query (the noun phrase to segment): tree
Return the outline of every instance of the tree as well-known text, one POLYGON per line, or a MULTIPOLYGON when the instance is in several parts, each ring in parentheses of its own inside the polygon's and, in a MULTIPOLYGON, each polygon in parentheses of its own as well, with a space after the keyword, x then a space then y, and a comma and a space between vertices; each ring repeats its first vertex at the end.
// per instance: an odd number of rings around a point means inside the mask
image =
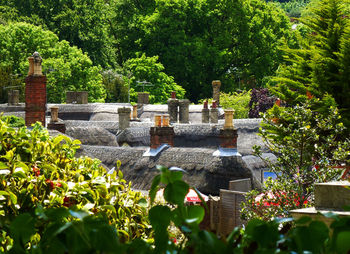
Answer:
POLYGON ((117 0, 113 4, 116 11, 110 22, 113 26, 114 36, 120 55, 118 64, 123 65, 126 59, 135 57, 137 52, 145 52, 147 56, 159 56, 159 60, 164 66, 168 74, 173 76, 176 82, 184 87, 188 96, 192 101, 196 101, 200 98, 208 98, 211 94, 211 81, 220 78, 223 82, 223 91, 230 91, 237 85, 238 79, 235 70, 239 71, 241 80, 250 81, 256 85, 266 76, 273 74, 281 59, 278 47, 284 39, 290 37, 289 21, 282 11, 269 4, 259 0, 242 0, 234 1, 224 0, 216 1, 184 0, 172 1, 166 0, 152 1, 117 0))
POLYGON ((1 4, 5 10, 4 13, 9 21, 22 21, 41 26, 57 34, 60 40, 67 40, 73 45, 78 47, 88 54, 95 65, 100 65, 104 67, 115 67, 115 51, 112 45, 111 37, 108 35, 106 17, 108 14, 108 4, 102 0, 70 0, 66 1, 52 0, 31 0, 25 1, 9 0, 5 2, 2 1, 1 4), (17 15, 9 15, 7 10, 15 10, 17 15))
POLYGON ((158 57, 147 57, 143 54, 136 58, 129 59, 124 66, 124 70, 127 74, 125 77, 127 82, 130 86, 130 95, 132 101, 137 101, 137 91, 144 91, 150 93, 149 99, 151 103, 166 103, 170 97, 172 91, 175 91, 177 95, 177 98, 183 98, 185 91, 182 87, 176 84, 173 77, 167 75, 164 71, 164 66, 158 62, 158 57), (142 84, 138 83, 144 81, 149 82, 149 86, 142 87, 142 84))
POLYGON ((312 98, 304 103, 291 107, 280 107, 276 105, 263 115, 263 119, 259 133, 269 149, 273 153, 277 156, 276 162, 272 162, 263 157, 258 147, 255 148, 258 156, 268 163, 268 167, 276 176, 275 180, 266 181, 262 194, 256 191, 251 192, 248 196, 244 211, 245 215, 248 219, 255 217, 266 219, 272 219, 273 217, 288 216, 290 210, 313 205, 314 183, 320 183, 339 179, 342 174, 342 170, 335 168, 343 163, 349 163, 350 147, 350 139, 343 141, 343 138, 345 129, 343 124, 340 120, 340 116, 336 107, 329 107, 323 115, 312 110, 313 106, 320 100, 316 98, 312 98))
MULTIPOLYGON (((313 14, 301 20, 310 30, 308 36, 300 41, 300 49, 294 49, 286 48, 284 51, 285 65, 281 67, 275 79, 276 86, 271 89, 278 97, 285 101, 290 105, 295 105, 304 101, 309 97, 315 96, 322 99, 327 94, 331 95, 335 100, 345 123, 348 128, 350 127, 350 78, 349 74, 350 64, 349 56, 350 46, 350 24, 341 0, 322 0, 317 7, 313 9, 313 14)), ((330 99, 315 105, 316 110, 321 111, 328 107, 331 103, 330 99)))
POLYGON ((100 73, 100 68, 92 65, 92 62, 86 54, 83 54, 81 50, 75 47, 71 47, 67 41, 59 41, 58 37, 52 32, 43 30, 40 26, 36 26, 25 23, 11 23, 8 25, 0 25, 0 66, 5 67, 10 67, 14 74, 21 74, 24 78, 28 70, 28 62, 27 58, 37 50, 43 58, 43 70, 47 75, 48 81, 47 86, 48 98, 48 102, 54 102, 59 103, 65 101, 65 91, 76 90, 87 90, 89 93, 89 102, 103 101, 105 97, 105 89, 102 84, 102 77, 100 73))

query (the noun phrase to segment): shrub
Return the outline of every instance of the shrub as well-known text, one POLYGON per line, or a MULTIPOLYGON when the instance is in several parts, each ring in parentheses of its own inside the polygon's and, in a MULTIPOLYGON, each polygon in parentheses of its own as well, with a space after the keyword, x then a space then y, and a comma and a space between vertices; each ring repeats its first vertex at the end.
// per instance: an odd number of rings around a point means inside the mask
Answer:
POLYGON ((171 97, 171 92, 176 91, 177 98, 181 99, 185 96, 185 91, 180 85, 176 84, 173 77, 167 75, 164 71, 164 66, 158 62, 158 56, 148 57, 144 54, 141 55, 135 58, 128 59, 124 65, 124 72, 129 74, 125 76, 125 80, 130 86, 130 97, 132 101, 137 102, 137 92, 149 92, 149 99, 150 103, 167 103, 167 100, 171 97), (142 84, 136 82, 142 82, 144 81, 149 82, 142 88, 142 84))
POLYGON ((10 115, 8 116, 3 116, 1 117, 2 121, 6 122, 7 123, 9 127, 24 127, 25 125, 25 120, 23 118, 14 116, 15 115, 10 115))
POLYGON ((47 94, 49 102, 61 103, 65 101, 65 91, 80 91, 84 90, 89 92, 89 102, 103 102, 106 96, 105 89, 102 84, 102 75, 99 73, 101 68, 93 65, 89 57, 76 47, 71 47, 67 41, 59 41, 58 36, 51 32, 43 30, 40 26, 36 26, 26 23, 20 22, 18 23, 11 23, 7 25, 0 25, 0 66, 13 72, 11 74, 21 74, 23 77, 27 75, 29 64, 27 58, 32 55, 34 51, 38 51, 41 55, 43 59, 43 72, 47 74, 47 94))
POLYGON ((235 228, 229 236, 220 238, 211 232, 200 230, 198 226, 204 215, 204 208, 200 206, 184 206, 183 201, 190 186, 182 180, 182 171, 172 170, 159 166, 161 173, 154 178, 150 192, 150 197, 153 202, 159 184, 165 185, 164 198, 173 206, 154 205, 149 212, 149 216, 155 236, 154 244, 138 239, 125 244, 120 242, 113 228, 106 219, 96 215, 89 215, 84 212, 65 208, 53 209, 36 209, 35 215, 25 213, 18 216, 10 225, 10 236, 14 239, 11 253, 96 253, 143 253, 147 254, 156 253, 199 253, 203 254, 220 253, 307 253, 347 253, 350 249, 348 238, 350 217, 339 218, 335 215, 326 215, 336 220, 331 224, 332 234, 326 225, 320 221, 312 221, 308 216, 295 221, 295 226, 291 225, 292 219, 280 219, 266 222, 256 219, 249 221, 244 229, 235 228), (167 229, 172 222, 183 232, 186 237, 183 242, 175 242, 168 234, 167 229), (36 225, 41 225, 46 229, 39 240, 30 245, 27 242, 34 238, 37 231, 36 225))
MULTIPOLYGON (((35 209, 40 206, 45 208, 68 207, 75 209, 84 209, 90 214, 95 214, 103 217, 115 228, 120 240, 125 241, 138 237, 148 238, 149 234, 149 226, 146 215, 146 209, 147 203, 140 193, 132 191, 129 184, 123 179, 123 175, 119 168, 121 163, 117 164, 117 168, 108 172, 100 165, 100 161, 86 157, 76 158, 74 156, 76 151, 79 147, 80 142, 61 135, 53 138, 49 136, 47 130, 37 123, 31 131, 25 128, 13 129, 4 122, 0 120, 0 213, 1 235, 9 234, 8 228, 16 217, 24 213, 34 214, 35 209)), ((6 241, 2 247, 5 251, 10 242, 6 241)))
MULTIPOLYGON (((233 118, 240 119, 248 118, 248 115, 249 107, 248 107, 250 99, 250 90, 248 91, 225 93, 221 92, 220 95, 220 104, 224 109, 231 108, 235 110, 235 114, 233 118)), ((198 102, 202 104, 202 103, 207 100, 211 105, 212 101, 212 98, 208 99, 203 99, 198 102)))
POLYGON ((263 113, 273 106, 276 100, 276 97, 272 96, 267 88, 255 89, 254 87, 251 91, 251 98, 249 104, 249 118, 260 118, 260 113, 263 113))
POLYGON ((255 217, 267 219, 271 219, 276 216, 288 216, 291 209, 300 208, 304 206, 306 201, 310 207, 313 203, 313 191, 314 183, 324 182, 337 179, 341 176, 342 172, 332 167, 345 163, 349 163, 350 151, 350 142, 342 137, 345 131, 344 125, 340 120, 340 115, 335 107, 331 107, 323 114, 317 113, 312 110, 313 105, 319 103, 320 100, 314 98, 309 100, 304 104, 293 107, 280 107, 276 105, 263 115, 262 127, 259 132, 268 147, 277 157, 277 162, 273 163, 261 157, 259 146, 254 148, 257 155, 267 162, 268 166, 276 175, 276 180, 272 181, 268 181, 265 185, 262 193, 271 193, 272 197, 264 196, 263 201, 278 204, 277 207, 264 209, 265 205, 256 203, 256 199, 259 193, 255 192, 250 193, 246 203, 243 206, 243 213, 246 219, 250 219, 255 217))

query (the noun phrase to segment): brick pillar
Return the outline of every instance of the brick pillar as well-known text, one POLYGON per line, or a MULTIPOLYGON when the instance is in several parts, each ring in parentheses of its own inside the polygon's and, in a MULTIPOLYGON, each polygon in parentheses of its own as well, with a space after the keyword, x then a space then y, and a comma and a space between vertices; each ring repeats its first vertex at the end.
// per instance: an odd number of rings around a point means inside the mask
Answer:
POLYGON ((213 82, 212 80, 213 96, 213 100, 217 102, 217 106, 221 105, 220 104, 220 93, 221 81, 219 80, 214 80, 213 82))
POLYGON ((14 105, 18 105, 19 103, 19 90, 12 90, 8 91, 8 104, 9 106, 14 105))
POLYGON ((213 100, 212 106, 210 110, 210 122, 213 123, 218 123, 218 110, 216 106, 216 102, 214 101, 213 100))
POLYGON ((209 123, 209 114, 208 101, 205 101, 203 106, 202 113, 202 123, 209 123))
POLYGON ((167 101, 168 107, 168 113, 170 117, 170 123, 177 123, 178 119, 178 107, 179 103, 178 99, 177 99, 172 98, 167 101))
POLYGON ((179 100, 179 122, 182 123, 189 123, 189 107, 190 101, 187 99, 182 99, 184 100, 179 100))
POLYGON ((30 126, 38 121, 42 123, 43 126, 45 126, 46 101, 47 100, 46 93, 46 86, 47 78, 42 74, 41 69, 41 65, 42 59, 37 51, 32 56, 28 58, 30 64, 29 69, 28 75, 25 80, 26 85, 25 88, 25 120, 26 126, 30 126))
POLYGON ((131 110, 132 109, 123 107, 124 108, 118 108, 119 122, 119 129, 122 130, 126 129, 126 128, 130 127, 130 116, 131 110))

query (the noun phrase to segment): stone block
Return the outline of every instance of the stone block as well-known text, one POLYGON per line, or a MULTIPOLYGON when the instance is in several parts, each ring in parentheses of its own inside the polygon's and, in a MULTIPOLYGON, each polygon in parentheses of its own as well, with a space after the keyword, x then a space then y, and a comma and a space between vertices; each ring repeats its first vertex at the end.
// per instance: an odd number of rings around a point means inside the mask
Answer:
POLYGON ((8 105, 11 106, 15 106, 19 105, 19 90, 11 90, 9 91, 8 92, 8 105))
POLYGON ((88 92, 86 91, 67 91, 66 94, 66 103, 71 104, 88 104, 88 92))
POLYGON ((141 105, 145 104, 149 104, 149 93, 141 92, 139 92, 138 95, 138 104, 141 105))
POLYGON ((335 182, 319 183, 315 184, 315 205, 316 209, 330 209, 343 210, 343 207, 350 205, 350 182, 346 181, 338 181, 340 182, 335 182))
POLYGON ((229 182, 229 190, 243 192, 247 192, 251 191, 251 179, 249 178, 245 179, 243 179, 233 180, 229 182))

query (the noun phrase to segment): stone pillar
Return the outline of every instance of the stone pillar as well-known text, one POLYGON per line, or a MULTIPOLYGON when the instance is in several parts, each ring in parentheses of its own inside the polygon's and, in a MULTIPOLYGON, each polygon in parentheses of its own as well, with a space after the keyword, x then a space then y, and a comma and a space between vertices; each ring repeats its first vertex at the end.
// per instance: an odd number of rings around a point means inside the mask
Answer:
POLYGON ((37 51, 35 52, 32 57, 28 58, 30 66, 29 67, 28 75, 25 80, 26 85, 25 88, 25 120, 26 126, 30 126, 38 121, 42 123, 43 126, 45 126, 46 101, 47 100, 46 93, 46 83, 47 79, 46 76, 42 75, 41 69, 41 65, 42 59, 37 51))
POLYGON ((168 112, 170 119, 170 123, 177 123, 178 119, 178 107, 179 103, 178 99, 174 99, 172 98, 167 101, 168 107, 168 112))
POLYGON ((209 114, 208 101, 205 101, 203 106, 202 113, 202 123, 209 123, 209 114))
POLYGON ((49 122, 58 122, 58 110, 59 108, 54 106, 50 108, 51 110, 51 121, 49 122))
POLYGON ((132 109, 123 107, 124 108, 118 108, 119 122, 119 129, 122 130, 126 129, 126 128, 130 127, 130 116, 131 110, 132 109))
POLYGON ((182 99, 184 100, 179 100, 179 122, 182 123, 189 123, 189 107, 190 101, 187 99, 182 99))
POLYGON ((212 103, 212 106, 210 110, 210 122, 213 123, 218 123, 218 110, 216 106, 216 102, 214 100, 212 103))
POLYGON ((58 107, 51 107, 51 119, 49 124, 48 125, 48 129, 52 130, 56 130, 62 133, 65 133, 66 129, 65 124, 64 122, 59 122, 58 115, 58 107))
POLYGON ((174 131, 173 127, 151 127, 150 130, 150 147, 151 149, 155 149, 159 147, 160 145, 164 144, 168 144, 168 145, 173 147, 174 145, 174 131))
POLYGON ((221 81, 219 80, 214 80, 213 82, 212 80, 213 96, 213 100, 217 102, 217 106, 221 105, 220 104, 220 93, 221 81))
POLYGON ((149 93, 143 92, 139 92, 138 95, 138 104, 141 105, 145 104, 149 104, 149 93))
POLYGON ((88 92, 86 91, 67 91, 66 94, 66 103, 73 104, 88 104, 88 92))
POLYGON ((18 105, 19 103, 19 90, 12 90, 8 91, 8 104, 9 106, 14 105, 18 105))
POLYGON ((76 100, 78 104, 88 104, 88 91, 77 91, 76 94, 76 100))

